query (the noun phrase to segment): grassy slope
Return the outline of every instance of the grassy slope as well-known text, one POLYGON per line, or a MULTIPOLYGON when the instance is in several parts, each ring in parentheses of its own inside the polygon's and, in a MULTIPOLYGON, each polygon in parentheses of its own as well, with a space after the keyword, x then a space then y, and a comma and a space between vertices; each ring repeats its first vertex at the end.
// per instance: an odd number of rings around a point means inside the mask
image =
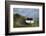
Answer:
POLYGON ((22 16, 18 14, 14 14, 14 20, 12 21, 14 21, 13 25, 14 23, 14 28, 17 27, 35 27, 39 26, 39 21, 37 20, 35 20, 33 24, 29 23, 30 24, 27 24, 24 22, 26 18, 25 16, 22 16))

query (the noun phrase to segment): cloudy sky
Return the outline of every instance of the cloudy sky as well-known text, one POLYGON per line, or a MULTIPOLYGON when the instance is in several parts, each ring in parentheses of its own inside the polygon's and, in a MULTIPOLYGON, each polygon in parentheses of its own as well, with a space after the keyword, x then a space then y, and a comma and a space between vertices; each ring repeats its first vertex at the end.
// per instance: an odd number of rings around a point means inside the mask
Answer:
POLYGON ((14 8, 13 11, 14 14, 18 13, 19 14, 23 16, 26 16, 30 18, 32 17, 33 18, 38 18, 39 16, 39 9, 31 8, 14 8))

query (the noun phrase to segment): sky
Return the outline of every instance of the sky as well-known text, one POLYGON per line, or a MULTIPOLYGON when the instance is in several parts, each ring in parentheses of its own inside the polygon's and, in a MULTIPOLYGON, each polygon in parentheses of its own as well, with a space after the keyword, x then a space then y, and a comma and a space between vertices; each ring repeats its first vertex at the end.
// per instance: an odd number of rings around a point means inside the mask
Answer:
POLYGON ((31 8, 13 8, 13 13, 16 14, 17 13, 21 15, 22 16, 26 16, 30 18, 39 18, 39 9, 31 8))

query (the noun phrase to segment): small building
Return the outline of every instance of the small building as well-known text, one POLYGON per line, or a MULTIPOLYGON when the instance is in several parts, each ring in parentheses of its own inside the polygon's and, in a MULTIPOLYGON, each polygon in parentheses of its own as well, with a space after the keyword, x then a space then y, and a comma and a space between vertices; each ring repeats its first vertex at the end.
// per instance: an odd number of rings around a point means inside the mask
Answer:
POLYGON ((33 18, 27 18, 26 21, 26 23, 34 23, 34 22, 33 18))

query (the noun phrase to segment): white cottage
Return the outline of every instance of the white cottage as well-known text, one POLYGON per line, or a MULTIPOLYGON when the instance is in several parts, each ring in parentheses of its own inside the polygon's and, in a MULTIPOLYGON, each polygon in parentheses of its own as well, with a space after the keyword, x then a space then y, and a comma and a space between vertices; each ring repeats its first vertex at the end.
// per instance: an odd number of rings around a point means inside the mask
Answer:
POLYGON ((34 22, 33 18, 27 18, 26 21, 26 23, 34 23, 34 22))

